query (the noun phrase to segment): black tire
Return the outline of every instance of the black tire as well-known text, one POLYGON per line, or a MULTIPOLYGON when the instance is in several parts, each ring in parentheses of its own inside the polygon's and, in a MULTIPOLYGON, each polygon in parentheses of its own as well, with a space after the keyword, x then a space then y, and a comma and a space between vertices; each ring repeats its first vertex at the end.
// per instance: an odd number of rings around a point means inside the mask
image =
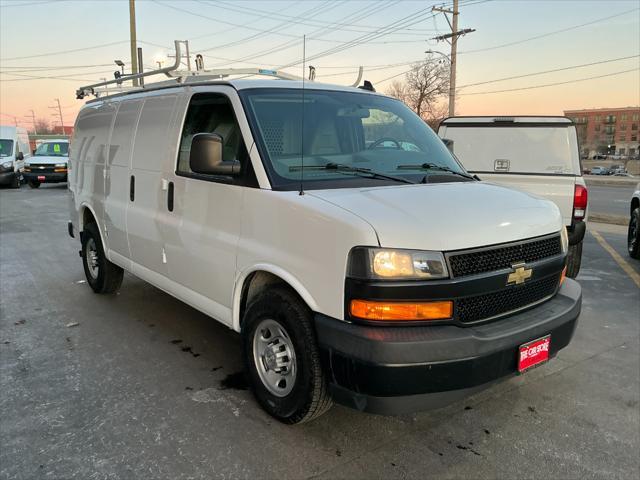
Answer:
POLYGON ((326 379, 321 364, 311 312, 305 303, 291 290, 285 286, 276 286, 258 295, 247 309, 242 328, 243 355, 249 384, 258 402, 266 412, 283 423, 292 424, 307 422, 316 418, 328 411, 332 405, 332 400, 329 394, 326 379), (263 384, 254 355, 254 337, 257 329, 266 320, 271 320, 283 327, 293 348, 296 372, 291 391, 284 396, 275 395, 263 384))
POLYGON ((628 231, 628 251, 630 256, 635 259, 640 259, 640 207, 634 209, 631 215, 628 231))
POLYGON ((11 183, 11 188, 18 189, 19 189, 21 184, 20 179, 20 174, 18 173, 16 173, 11 183))
POLYGON ((34 189, 39 188, 40 186, 40 182, 36 181, 28 181, 29 186, 34 189))
POLYGON ((569 246, 567 262, 567 269, 566 276, 573 279, 577 277, 580 270, 581 264, 582 253, 583 245, 582 241, 577 244, 569 246))
POLYGON ((106 258, 98 229, 96 223, 90 223, 84 227, 82 234, 82 255, 83 265, 86 277, 88 283, 95 293, 105 294, 109 294, 117 292, 122 284, 124 272, 122 268, 112 263, 106 258))

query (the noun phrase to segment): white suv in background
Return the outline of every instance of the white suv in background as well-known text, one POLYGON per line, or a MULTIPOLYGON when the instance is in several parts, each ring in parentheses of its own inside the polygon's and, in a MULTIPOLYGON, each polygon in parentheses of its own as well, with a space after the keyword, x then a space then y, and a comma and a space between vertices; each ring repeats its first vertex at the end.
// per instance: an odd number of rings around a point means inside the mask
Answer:
POLYGON ((33 156, 29 161, 25 163, 24 177, 31 188, 37 188, 43 183, 58 183, 67 181, 67 173, 69 153, 69 141, 65 139, 48 141, 41 143, 36 149, 33 156))
POLYGON ((69 164, 70 235, 80 234, 82 260, 89 286, 99 294, 119 290, 125 269, 240 333, 248 378, 258 403, 270 414, 286 424, 307 421, 325 412, 333 401, 367 412, 398 413, 445 405, 548 360, 571 341, 582 305, 580 284, 565 277, 568 237, 561 213, 553 202, 472 178, 427 125, 401 102, 367 90, 293 81, 199 81, 195 77, 182 85, 170 82, 90 101, 78 114, 69 164))

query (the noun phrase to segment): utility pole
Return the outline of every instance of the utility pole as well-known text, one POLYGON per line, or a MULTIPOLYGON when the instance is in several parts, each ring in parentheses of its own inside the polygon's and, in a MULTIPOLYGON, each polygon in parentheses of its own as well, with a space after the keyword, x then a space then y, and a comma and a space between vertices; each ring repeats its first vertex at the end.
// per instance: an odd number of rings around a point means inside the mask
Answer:
MULTIPOLYGON (((129 0, 130 26, 130 38, 131 60, 131 73, 135 75, 138 73, 138 61, 136 31, 135 8, 135 0, 129 0)), ((138 86, 138 79, 132 79, 133 86, 138 86)))
POLYGON ((57 99, 53 99, 57 102, 57 106, 51 106, 47 108, 53 109, 57 109, 60 121, 63 136, 64 134, 65 136, 65 131, 63 117, 59 98, 55 98, 57 99))
POLYGON ((37 135, 37 131, 35 114, 34 110, 30 110, 31 114, 30 116, 33 124, 34 134, 37 135))
POLYGON ((475 29, 466 29, 458 30, 458 20, 459 12, 458 8, 459 0, 453 0, 453 10, 436 7, 432 7, 432 11, 444 13, 446 19, 451 29, 451 33, 435 37, 431 40, 443 41, 442 40, 449 42, 451 46, 450 63, 450 77, 449 100, 449 117, 455 116, 455 96, 456 74, 457 46, 458 37, 475 31, 475 29), (452 14, 452 20, 451 22, 446 14, 452 14))

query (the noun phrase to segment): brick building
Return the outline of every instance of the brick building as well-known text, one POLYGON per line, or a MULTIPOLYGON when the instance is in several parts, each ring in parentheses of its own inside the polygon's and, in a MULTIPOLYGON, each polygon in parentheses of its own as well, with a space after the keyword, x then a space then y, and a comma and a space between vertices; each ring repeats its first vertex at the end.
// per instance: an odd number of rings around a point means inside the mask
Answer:
POLYGON ((624 157, 636 157, 640 152, 639 142, 640 130, 640 107, 625 107, 621 108, 614 108, 571 110, 564 111, 565 116, 571 118, 576 124, 581 153, 583 157, 592 158, 595 154, 616 155, 624 157))

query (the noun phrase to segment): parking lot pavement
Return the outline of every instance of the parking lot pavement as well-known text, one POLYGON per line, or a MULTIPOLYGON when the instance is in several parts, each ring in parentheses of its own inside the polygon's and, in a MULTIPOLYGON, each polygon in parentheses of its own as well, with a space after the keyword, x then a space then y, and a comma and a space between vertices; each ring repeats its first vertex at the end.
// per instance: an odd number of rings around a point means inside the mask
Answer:
MULTIPOLYGON (((85 283, 76 240, 67 237, 66 189, 44 185, 39 190, 0 190, 0 478, 125 478, 130 479, 249 478, 638 478, 640 441, 640 289, 591 232, 587 234, 580 282, 584 289, 583 312, 573 342, 547 365, 499 384, 471 398, 436 411, 396 417, 368 415, 337 406, 315 422, 299 426, 283 426, 263 413, 242 385, 239 336, 181 302, 127 274, 120 295, 95 296, 85 283)), ((597 233, 626 260, 623 231, 610 227, 597 233)))

